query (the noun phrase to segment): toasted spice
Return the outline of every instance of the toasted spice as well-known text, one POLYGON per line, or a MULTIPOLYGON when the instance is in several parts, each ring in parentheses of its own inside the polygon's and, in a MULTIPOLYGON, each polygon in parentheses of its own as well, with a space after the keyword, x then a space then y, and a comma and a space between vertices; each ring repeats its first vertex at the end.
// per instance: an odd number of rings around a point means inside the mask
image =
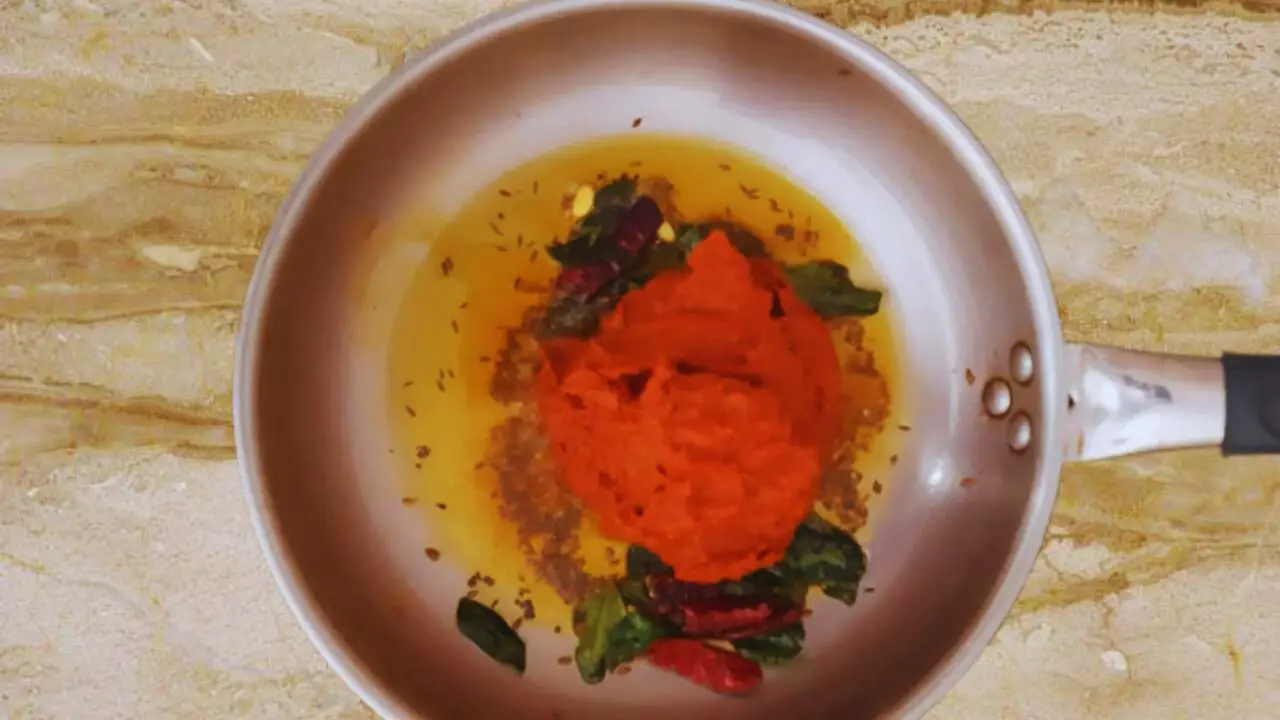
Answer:
POLYGON ((434 562, 439 560, 441 556, 439 549, 429 547, 424 549, 424 552, 427 558, 434 562))
POLYGON ((539 362, 538 343, 533 331, 543 313, 539 308, 527 312, 518 328, 507 329, 505 343, 496 360, 496 366, 490 380, 490 394, 498 402, 505 405, 532 402, 534 398, 534 382, 539 362))
POLYGON ((418 445, 415 450, 415 456, 419 459, 425 459, 430 456, 431 450, 428 446, 424 445, 418 445))
MULTIPOLYGON (((495 469, 498 483, 495 499, 501 515, 514 525, 524 554, 541 579, 569 604, 577 603, 585 596, 594 579, 585 572, 577 556, 580 549, 579 532, 583 519, 580 504, 560 480, 560 472, 548 450, 547 441, 541 429, 535 405, 531 402, 517 406, 521 409, 491 431, 490 453, 484 464, 495 469)), ((510 373, 524 366, 530 377, 537 367, 536 343, 520 350, 509 348, 504 353, 505 365, 510 373)), ((522 584, 528 582, 522 576, 519 580, 522 584)))

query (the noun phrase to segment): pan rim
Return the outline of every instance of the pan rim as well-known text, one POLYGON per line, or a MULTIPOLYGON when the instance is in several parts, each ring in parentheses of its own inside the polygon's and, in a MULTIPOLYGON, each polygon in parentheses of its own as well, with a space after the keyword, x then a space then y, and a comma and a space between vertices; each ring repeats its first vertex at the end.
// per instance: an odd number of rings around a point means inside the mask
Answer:
POLYGON ((533 0, 480 18, 453 31, 387 75, 362 96, 324 138, 286 196, 267 235, 246 294, 235 349, 232 409, 238 464, 254 530, 277 588, 313 645, 348 686, 382 718, 416 716, 380 679, 370 672, 336 632, 312 595, 282 536, 266 487, 255 439, 258 433, 254 413, 259 397, 257 374, 264 318, 284 250, 293 239, 313 193, 352 138, 422 78, 477 46, 528 25, 569 15, 621 9, 705 10, 749 19, 789 31, 842 56, 890 92, 933 131, 971 177, 1009 242, 1032 305, 1041 405, 1036 474, 1014 548, 1000 576, 998 586, 952 651, 894 708, 893 715, 917 719, 943 697, 976 661, 1009 613, 1037 557, 1057 494, 1062 457, 1059 445, 1059 406, 1062 334, 1049 275, 1039 245, 1010 186, 980 142, 943 101, 904 68, 852 34, 792 8, 766 0, 533 0))

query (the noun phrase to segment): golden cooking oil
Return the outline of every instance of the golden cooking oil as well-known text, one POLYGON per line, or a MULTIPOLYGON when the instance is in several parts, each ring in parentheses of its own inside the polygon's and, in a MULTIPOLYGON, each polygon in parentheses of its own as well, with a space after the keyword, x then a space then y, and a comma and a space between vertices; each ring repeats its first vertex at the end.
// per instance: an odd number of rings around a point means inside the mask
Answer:
MULTIPOLYGON (((572 225, 571 201, 578 189, 625 173, 670 181, 672 202, 686 220, 731 219, 760 236, 778 260, 830 258, 846 265, 857 282, 875 287, 879 284, 847 229, 809 194, 770 167, 740 151, 699 140, 657 135, 626 135, 557 150, 510 171, 476 194, 437 234, 396 315, 389 354, 388 391, 393 444, 407 509, 423 515, 430 543, 443 562, 457 563, 466 574, 478 573, 493 581, 473 583, 481 601, 511 603, 517 588, 527 588, 540 624, 570 626, 570 610, 549 587, 538 582, 521 549, 515 528, 498 514, 496 474, 484 465, 491 429, 512 411, 489 397, 489 380, 508 328, 517 327, 529 306, 541 302, 558 269, 544 249, 554 239, 564 239, 572 225)), ((869 351, 887 384, 866 383, 860 393, 897 393, 895 343, 885 311, 862 321, 864 351, 869 351)), ((625 547, 604 539, 589 525, 581 531, 583 559, 590 571, 608 573, 625 547)), ((858 467, 884 465, 882 452, 860 456, 858 467)))

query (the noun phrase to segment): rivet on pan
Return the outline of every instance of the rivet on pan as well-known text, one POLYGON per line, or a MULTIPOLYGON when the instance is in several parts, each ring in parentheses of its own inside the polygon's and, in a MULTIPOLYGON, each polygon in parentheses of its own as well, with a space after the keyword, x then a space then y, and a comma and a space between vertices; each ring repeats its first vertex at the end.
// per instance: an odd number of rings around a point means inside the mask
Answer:
POLYGON ((1010 354, 1010 371, 1013 379, 1020 384, 1025 385, 1030 383, 1034 376, 1034 357, 1027 343, 1019 342, 1012 347, 1010 354))
POLYGON ((1032 426, 1031 419, 1028 413, 1024 411, 1018 411, 1009 421, 1007 438, 1010 449, 1017 453, 1025 452, 1030 446, 1032 441, 1032 426))
POLYGON ((983 406, 986 413, 993 418, 999 418, 1004 416, 1010 411, 1012 404, 1012 390, 1008 382, 1000 378, 993 378, 986 383, 983 389, 982 398, 983 406))

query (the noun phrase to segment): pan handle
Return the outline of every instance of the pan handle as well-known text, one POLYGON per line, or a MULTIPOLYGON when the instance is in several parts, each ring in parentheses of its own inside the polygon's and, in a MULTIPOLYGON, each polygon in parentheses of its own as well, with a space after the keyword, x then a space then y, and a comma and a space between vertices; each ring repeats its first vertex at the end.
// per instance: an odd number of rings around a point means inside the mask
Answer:
POLYGON ((1280 356, 1232 355, 1214 358, 1151 353, 1069 342, 1064 349, 1066 460, 1092 460, 1144 452, 1193 447, 1220 446, 1224 455, 1280 453, 1280 356))

